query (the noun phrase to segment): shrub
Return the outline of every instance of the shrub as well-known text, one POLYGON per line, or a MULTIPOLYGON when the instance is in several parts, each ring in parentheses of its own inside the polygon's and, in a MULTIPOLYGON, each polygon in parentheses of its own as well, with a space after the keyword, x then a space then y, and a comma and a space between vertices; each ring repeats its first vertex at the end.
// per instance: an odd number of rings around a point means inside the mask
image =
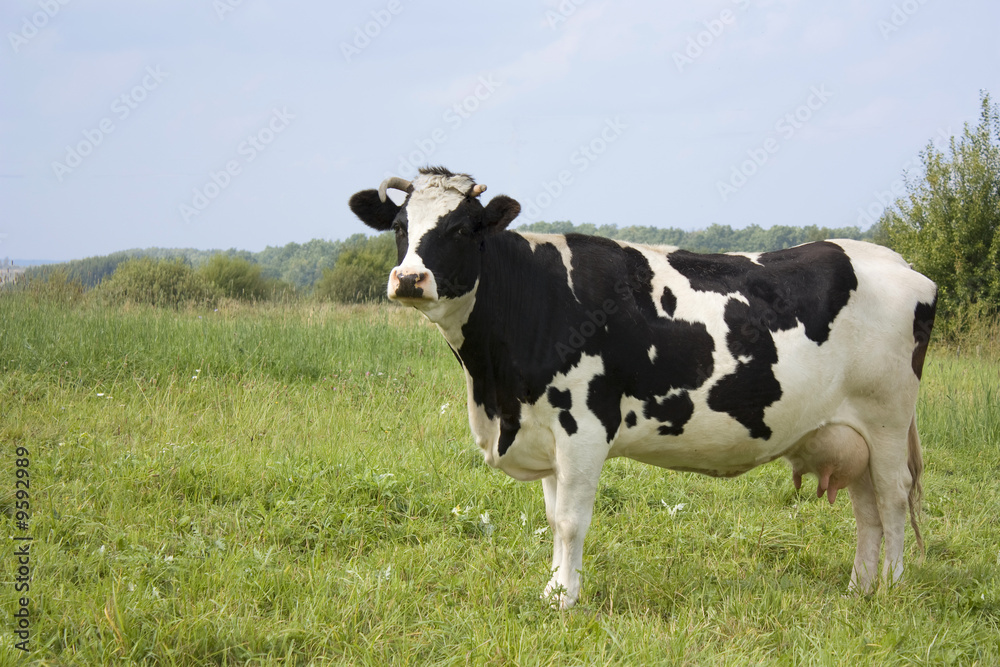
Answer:
POLYGON ((36 300, 52 301, 63 304, 71 304, 80 302, 84 294, 84 287, 80 280, 71 278, 67 271, 59 269, 40 276, 21 276, 16 282, 14 288, 25 292, 36 300))
POLYGON ((324 269, 322 276, 316 286, 316 294, 319 298, 331 300, 342 303, 361 303, 386 299, 386 285, 390 271, 396 264, 396 251, 394 237, 390 234, 384 234, 357 242, 354 247, 344 250, 339 256, 336 263, 332 269, 324 269))
POLYGON ((246 300, 258 300, 266 298, 273 292, 276 285, 275 281, 269 279, 264 276, 260 267, 242 258, 232 257, 221 254, 215 254, 199 271, 200 275, 206 280, 216 286, 227 297, 246 300))
POLYGON ((107 300, 118 303, 135 303, 175 307, 191 304, 213 304, 221 294, 219 288, 202 277, 181 259, 158 260, 145 257, 126 261, 119 265, 110 279, 101 284, 100 293, 107 300))

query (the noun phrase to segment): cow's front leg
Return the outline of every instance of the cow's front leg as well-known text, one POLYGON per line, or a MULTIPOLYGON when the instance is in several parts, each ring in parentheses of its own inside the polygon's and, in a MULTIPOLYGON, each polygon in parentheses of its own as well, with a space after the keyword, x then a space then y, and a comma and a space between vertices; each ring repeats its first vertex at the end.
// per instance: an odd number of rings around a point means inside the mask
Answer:
POLYGON ((557 468, 555 475, 543 480, 547 519, 552 530, 554 543, 552 567, 553 575, 542 595, 563 610, 572 607, 579 597, 583 556, 584 539, 591 522, 601 469, 604 458, 602 450, 599 457, 584 457, 557 468))
POLYGON ((542 484, 545 506, 546 518, 550 531, 553 536, 553 554, 551 568, 553 575, 552 579, 545 591, 546 597, 550 594, 553 586, 555 586, 555 573, 560 565, 562 558, 562 544, 561 540, 555 538, 557 531, 556 508, 556 503, 558 484, 557 479, 555 474, 542 479, 542 484))

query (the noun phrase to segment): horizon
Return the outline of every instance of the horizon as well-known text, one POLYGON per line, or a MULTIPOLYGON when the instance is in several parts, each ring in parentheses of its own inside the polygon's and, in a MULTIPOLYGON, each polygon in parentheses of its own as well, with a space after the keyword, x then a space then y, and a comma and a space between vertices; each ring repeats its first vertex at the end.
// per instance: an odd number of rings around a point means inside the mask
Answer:
MULTIPOLYGON (((5 256, 0 259, 4 264, 22 268, 52 264, 61 264, 90 259, 105 257, 121 253, 134 252, 141 253, 155 251, 170 251, 220 254, 248 252, 253 255, 261 254, 271 248, 279 249, 292 245, 303 245, 315 241, 330 243, 344 243, 356 236, 373 237, 390 232, 374 232, 366 227, 367 232, 361 231, 344 238, 334 239, 314 238, 303 242, 293 241, 280 245, 266 246, 262 250, 254 251, 239 247, 219 248, 173 247, 153 246, 116 249, 102 254, 64 259, 32 259, 12 258, 5 256)), ((530 222, 510 229, 516 232, 522 227, 540 224, 569 224, 577 228, 596 223, 574 223, 568 220, 530 222)), ((661 230, 675 230, 690 234, 705 232, 715 224, 704 228, 687 230, 676 227, 658 227, 651 225, 639 227, 661 230)), ((863 235, 871 230, 850 225, 842 227, 831 228, 819 227, 831 231, 842 231, 853 228, 863 235)), ((786 227, 796 229, 806 229, 811 225, 780 225, 776 224, 768 227, 759 227, 766 230, 775 227, 786 227)), ((755 226, 735 227, 728 225, 717 225, 735 231, 745 230, 755 226)), ((620 232, 623 227, 610 223, 604 226, 616 227, 620 232)))

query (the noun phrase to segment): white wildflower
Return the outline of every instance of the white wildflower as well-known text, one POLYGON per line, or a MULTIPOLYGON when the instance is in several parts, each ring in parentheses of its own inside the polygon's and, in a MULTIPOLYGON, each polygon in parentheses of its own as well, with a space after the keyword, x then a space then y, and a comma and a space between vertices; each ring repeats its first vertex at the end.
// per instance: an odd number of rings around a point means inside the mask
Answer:
POLYGON ((671 507, 661 498, 661 503, 664 508, 668 511, 669 516, 674 517, 678 512, 682 510, 686 507, 686 503, 680 503, 671 507))
POLYGON ((450 405, 450 403, 446 402, 440 408, 440 414, 443 415, 450 405))
POLYGON ((539 536, 543 534, 547 531, 547 526, 542 526, 534 531, 534 534, 539 536))
POLYGON ((490 519, 488 511, 485 512, 479 515, 479 518, 482 524, 488 524, 490 523, 490 519))

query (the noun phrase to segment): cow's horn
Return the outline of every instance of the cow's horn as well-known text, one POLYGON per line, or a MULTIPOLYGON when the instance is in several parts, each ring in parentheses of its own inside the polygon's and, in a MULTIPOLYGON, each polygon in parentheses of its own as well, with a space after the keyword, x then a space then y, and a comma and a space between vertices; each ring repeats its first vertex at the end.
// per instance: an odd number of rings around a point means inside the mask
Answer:
POLYGON ((478 196, 487 190, 487 186, 484 184, 475 184, 471 191, 471 196, 478 196))
POLYGON ((387 189, 395 189, 409 193, 413 191, 413 183, 402 178, 393 176, 384 180, 379 187, 379 195, 380 201, 384 203, 387 199, 387 189))

